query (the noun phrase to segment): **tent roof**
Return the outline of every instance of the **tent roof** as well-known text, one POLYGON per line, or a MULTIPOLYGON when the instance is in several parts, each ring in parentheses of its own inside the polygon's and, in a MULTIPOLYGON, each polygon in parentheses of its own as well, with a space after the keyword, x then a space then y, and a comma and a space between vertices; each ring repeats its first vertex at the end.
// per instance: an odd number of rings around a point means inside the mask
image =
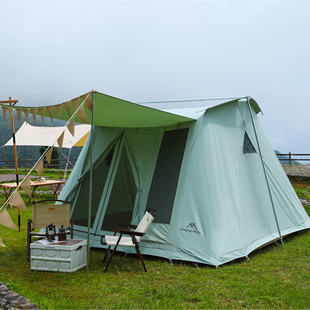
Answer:
MULTIPOLYGON (((172 108, 165 109, 164 107, 159 108, 155 105, 151 106, 146 106, 146 104, 137 104, 100 93, 93 91, 68 101, 54 106, 32 107, 22 107, 14 106, 14 109, 20 112, 30 111, 34 116, 38 115, 67 120, 72 116, 84 101, 84 107, 80 108, 76 114, 75 121, 91 124, 91 102, 92 92, 94 95, 94 125, 110 127, 131 127, 135 128, 142 127, 152 127, 173 125, 179 123, 193 121, 197 119, 208 109, 230 102, 232 100, 224 99, 220 101, 207 101, 202 105, 194 107, 194 103, 198 100, 184 100, 176 101, 172 108)), ((261 111, 255 100, 250 99, 251 104, 257 114, 261 111)), ((5 109, 10 109, 10 107, 4 105, 0 105, 5 109)), ((240 97, 233 100, 234 101, 246 97, 240 97)))
MULTIPOLYGON (((91 125, 79 125, 75 126, 74 136, 73 137, 66 127, 52 127, 32 126, 24 122, 20 129, 16 132, 15 137, 17 146, 49 146, 53 145, 58 148, 57 140, 64 130, 65 130, 64 138, 62 147, 67 148, 71 148, 74 146, 83 146, 90 130, 91 125)), ((13 146, 13 139, 11 138, 4 146, 13 146)))
MULTIPOLYGON (((246 101, 246 97, 237 97, 233 98, 229 98, 207 99, 185 100, 158 101, 152 102, 148 102, 140 103, 150 107, 158 109, 167 112, 195 119, 199 118, 208 110, 233 101, 242 99, 246 101)), ((257 114, 262 111, 254 99, 250 98, 250 103, 257 114)))

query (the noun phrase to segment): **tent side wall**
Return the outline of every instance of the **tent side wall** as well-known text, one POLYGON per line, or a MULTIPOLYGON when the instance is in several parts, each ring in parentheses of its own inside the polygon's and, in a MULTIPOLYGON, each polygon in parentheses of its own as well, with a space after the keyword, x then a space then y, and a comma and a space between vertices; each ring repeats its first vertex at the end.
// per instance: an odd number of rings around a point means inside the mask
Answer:
MULTIPOLYGON (((290 232, 298 230, 298 226, 302 229, 309 227, 309 218, 304 208, 298 198, 283 168, 267 138, 259 121, 256 115, 252 114, 254 119, 255 127, 257 131, 259 142, 261 146, 264 163, 266 168, 267 176, 271 192, 275 207, 275 209, 282 235, 285 235, 290 232)), ((253 135, 252 131, 251 135, 253 135)))
MULTIPOLYGON (((148 243, 145 248, 141 245, 143 253, 162 256, 172 259, 180 259, 218 265, 248 254, 257 248, 279 237, 260 157, 248 108, 246 101, 237 101, 211 110, 195 123, 190 130, 170 225, 167 231, 166 241, 155 244, 154 239, 144 240, 148 243), (254 154, 243 150, 246 132, 255 150, 254 154)), ((272 184, 272 193, 275 203, 282 233, 297 231, 309 227, 309 219, 284 172, 263 131, 256 115, 253 111, 265 163, 269 172, 268 178, 272 184)), ((154 224, 149 229, 159 236, 158 230, 165 229, 154 224)))

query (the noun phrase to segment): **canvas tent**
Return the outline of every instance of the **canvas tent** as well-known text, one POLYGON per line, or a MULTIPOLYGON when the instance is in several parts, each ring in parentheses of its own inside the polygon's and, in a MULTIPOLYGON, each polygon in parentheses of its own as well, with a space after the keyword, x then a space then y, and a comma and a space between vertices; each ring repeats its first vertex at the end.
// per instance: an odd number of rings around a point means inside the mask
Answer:
MULTIPOLYGON (((90 246, 100 247, 100 236, 114 231, 116 221, 138 223, 147 209, 151 207, 156 209, 157 215, 140 246, 141 253, 172 259, 177 259, 209 264, 217 266, 237 258, 246 256, 254 250, 285 235, 308 228, 310 224, 310 220, 294 191, 265 135, 256 114, 260 112, 258 104, 251 98, 246 97, 207 103, 204 108, 162 111, 115 98, 93 91, 91 100, 88 104, 93 113, 93 129, 59 198, 71 201, 72 214, 75 224, 75 238, 86 238, 90 228, 90 246), (92 181, 91 214, 90 227, 88 217, 89 185, 92 181)), ((85 110, 85 121, 91 123, 92 119, 90 111, 85 110)))
POLYGON ((59 198, 70 200, 76 238, 88 238, 90 247, 100 247, 100 236, 114 231, 114 221, 139 223, 147 208, 156 208, 157 216, 140 245, 141 253, 167 258, 204 263, 217 266, 237 258, 246 256, 254 250, 293 232, 309 228, 310 220, 294 191, 265 135, 257 116, 261 109, 253 98, 245 97, 212 101, 205 100, 199 105, 194 101, 167 102, 158 109, 157 103, 148 107, 112 97, 98 92, 94 91, 57 105, 37 108, 29 107, 10 107, 0 104, 4 114, 12 114, 16 110, 18 115, 32 113, 34 119, 38 115, 68 120, 68 128, 74 121, 92 124, 91 133, 59 198))

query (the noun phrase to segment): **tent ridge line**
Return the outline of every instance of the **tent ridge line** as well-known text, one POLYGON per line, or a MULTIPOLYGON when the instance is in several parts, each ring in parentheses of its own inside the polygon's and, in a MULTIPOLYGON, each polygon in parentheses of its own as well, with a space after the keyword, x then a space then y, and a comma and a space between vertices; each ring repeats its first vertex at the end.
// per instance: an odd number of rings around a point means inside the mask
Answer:
POLYGON ((145 104, 148 103, 165 103, 182 102, 195 102, 204 101, 221 100, 232 100, 248 98, 245 96, 241 96, 239 97, 232 97, 216 98, 212 98, 194 99, 185 99, 171 100, 167 100, 149 101, 145 101, 137 102, 138 104, 141 103, 145 104))

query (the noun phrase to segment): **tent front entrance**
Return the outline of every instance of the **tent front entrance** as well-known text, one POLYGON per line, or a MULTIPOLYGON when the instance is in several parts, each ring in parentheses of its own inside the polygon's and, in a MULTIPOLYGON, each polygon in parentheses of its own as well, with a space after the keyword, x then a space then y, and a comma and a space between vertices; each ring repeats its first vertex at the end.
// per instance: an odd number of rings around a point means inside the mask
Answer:
MULTIPOLYGON (((139 213, 151 208, 155 209, 157 213, 156 223, 168 225, 170 222, 185 148, 188 134, 190 128, 166 131, 158 129, 142 130, 127 129, 122 132, 117 131, 109 143, 99 152, 93 165, 93 188, 91 218, 91 235, 101 235, 115 230, 115 222, 135 223, 139 221, 139 213)), ((90 172, 88 167, 68 196, 73 208, 72 215, 75 225, 75 231, 86 234, 88 222, 88 208, 90 172)), ((95 132, 105 132, 110 130, 96 127, 95 132)), ((95 153, 100 147, 99 143, 95 148, 95 153)))
MULTIPOLYGON (((91 233, 100 233, 103 231, 115 231, 115 221, 127 222, 130 223, 131 221, 138 189, 134 175, 134 167, 124 141, 123 136, 121 136, 109 146, 104 151, 102 155, 97 161, 93 167, 93 189, 91 217, 91 233)), ((72 216, 75 220, 76 230, 87 231, 88 211, 87 207, 88 203, 89 171, 79 180, 79 185, 76 189, 77 194, 72 216)))

